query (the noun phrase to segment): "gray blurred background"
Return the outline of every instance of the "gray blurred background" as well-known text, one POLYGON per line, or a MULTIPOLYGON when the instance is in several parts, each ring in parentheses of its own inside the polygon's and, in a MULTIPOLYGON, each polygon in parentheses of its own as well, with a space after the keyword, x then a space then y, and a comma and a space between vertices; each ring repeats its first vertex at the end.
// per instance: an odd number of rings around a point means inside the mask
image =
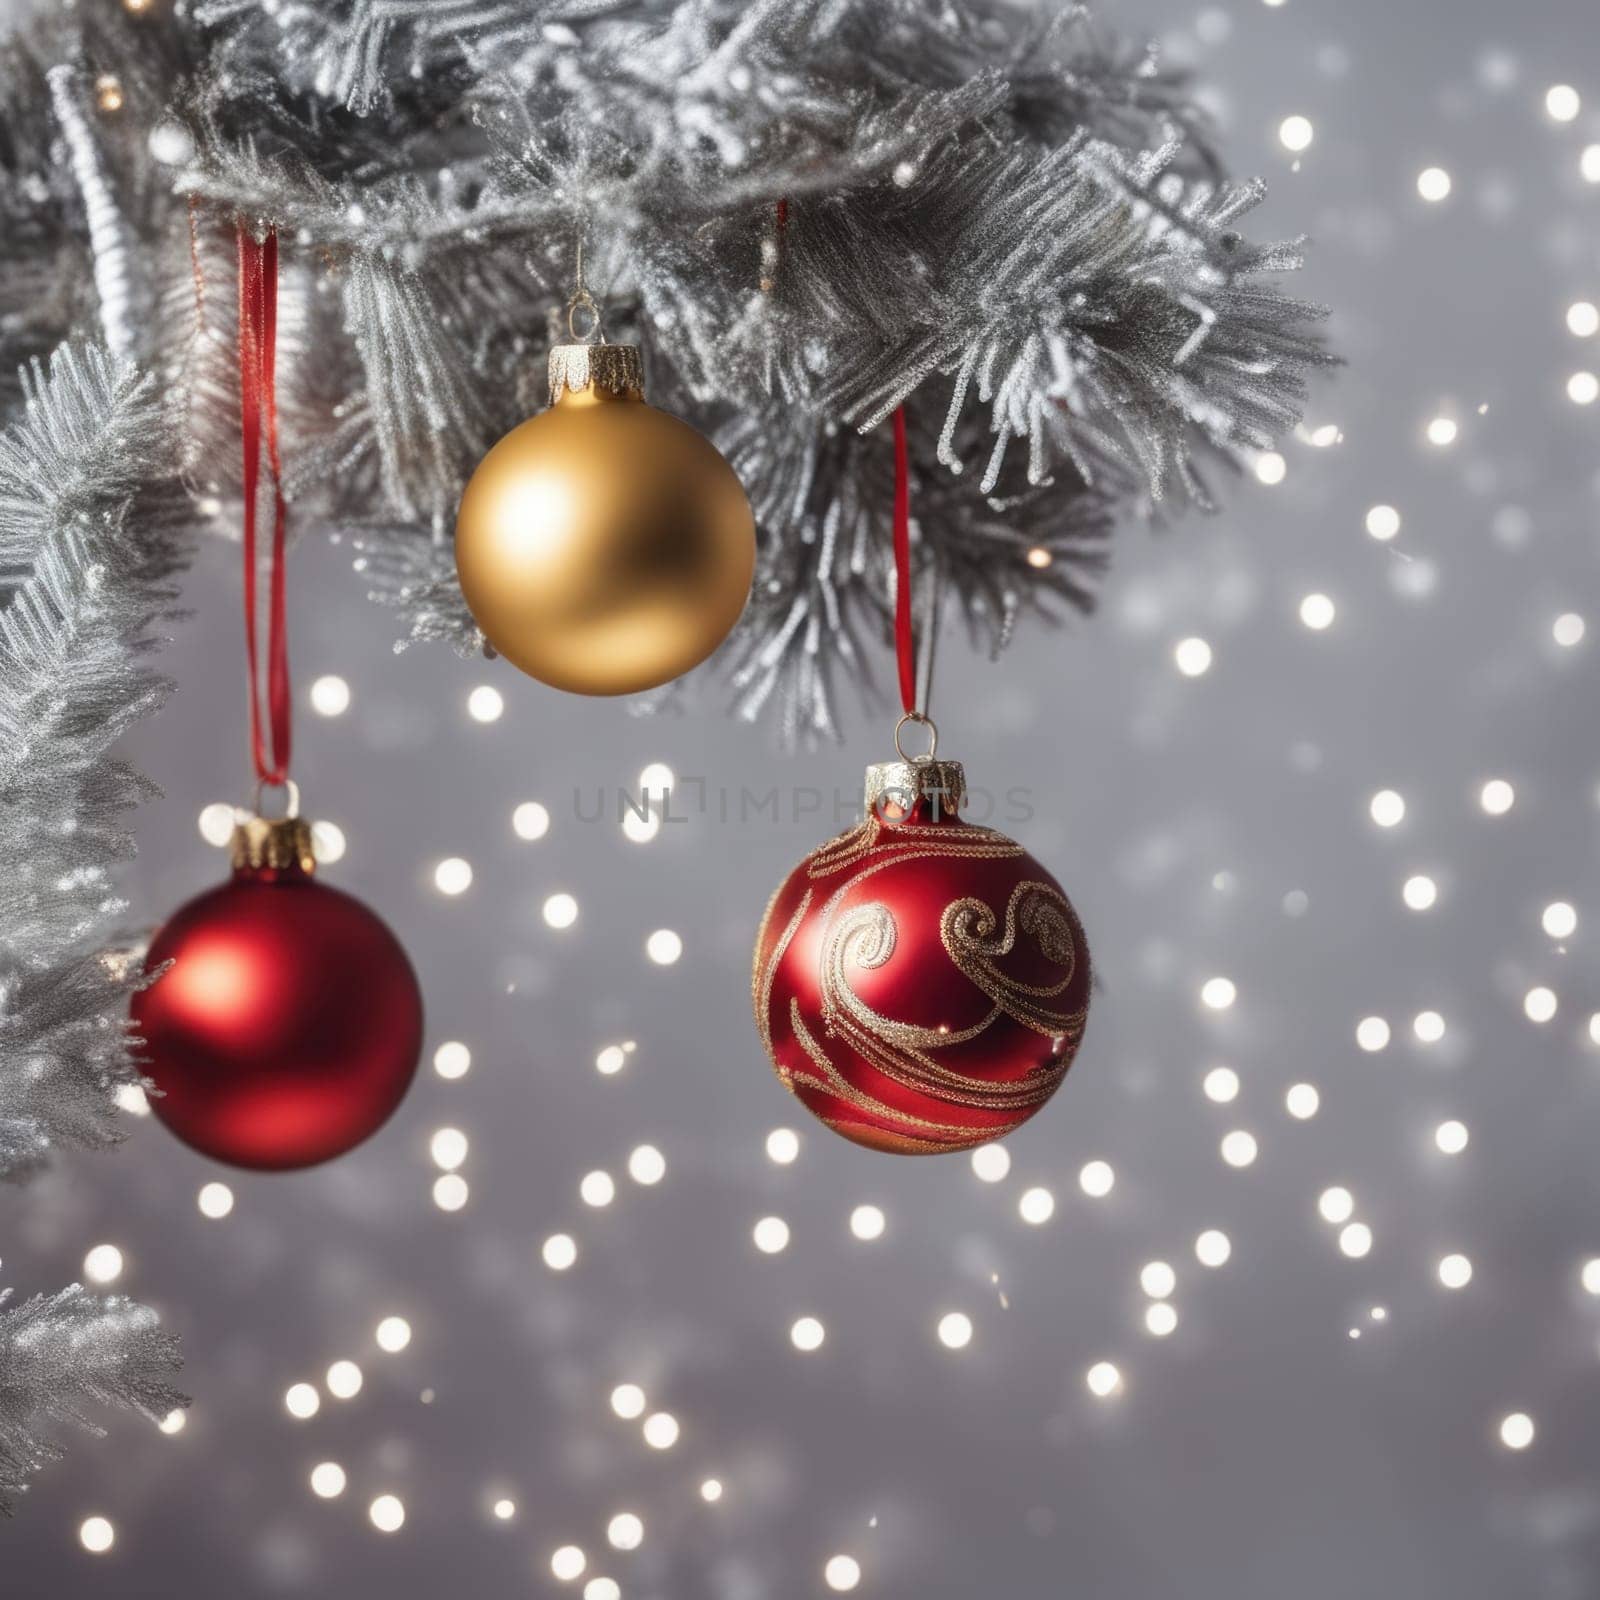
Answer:
MULTIPOLYGON (((347 854, 324 872, 390 918, 421 973, 430 1018, 423 1071, 395 1121, 348 1159, 302 1176, 239 1175, 206 1164, 145 1117, 118 1153, 73 1159, 5 1203, 4 1278, 25 1292, 79 1277, 92 1246, 117 1245, 126 1287, 183 1336, 193 1411, 175 1434, 124 1418, 41 1476, 0 1545, 0 1589, 8 1595, 493 1597, 590 1591, 589 1600, 776 1600, 826 1594, 857 1565, 859 1595, 1098 1600, 1584 1597, 1600 1593, 1600 1304, 1581 1277, 1600 1245, 1596 819, 1596 420, 1572 374, 1600 368, 1600 341, 1568 331, 1568 306, 1600 299, 1600 147, 1600 38, 1587 2, 1143 0, 1108 20, 1154 31, 1209 84, 1232 164, 1273 183, 1255 232, 1314 236, 1301 292, 1330 303, 1345 370, 1318 390, 1280 482, 1240 481, 1220 517, 1123 537, 1099 617, 1051 637, 1030 629, 997 665, 945 638, 932 710, 975 785, 1027 788, 1034 815, 1010 827, 1068 888, 1090 933, 1100 980, 1083 1052, 1059 1097, 1009 1143, 1010 1171, 985 1183, 964 1156, 902 1161, 852 1148, 811 1122, 770 1075, 748 1016, 748 948, 769 889, 834 823, 830 815, 737 818, 740 788, 855 792, 863 765, 887 753, 889 709, 858 718, 845 748, 781 757, 704 684, 685 714, 638 721, 622 705, 565 699, 494 664, 391 649, 393 619, 367 603, 346 549, 308 538, 292 561, 292 638, 305 809, 345 831, 347 854), (614 797, 654 761, 679 776, 678 816, 642 843, 618 828, 614 797), (465 1206, 436 1205, 430 1136, 444 1126, 467 1134, 465 1206), (653 1449, 609 1397, 629 1381, 679 1424, 675 1444, 653 1449), (1173 1266, 1175 1331, 1147 1332, 1143 1265, 1173 1266), (1319 1195, 1344 1186, 1371 1249, 1322 1218, 1319 1195), (332 673, 351 687, 342 716, 313 713, 309 686, 332 673), (447 856, 471 862, 471 888, 446 897, 433 870, 447 856), (521 840, 510 818, 529 799, 549 809, 548 834, 521 840), (361 1393, 337 1400, 324 1379, 335 1359, 360 1365, 361 1393), (448 1080, 431 1063, 445 1040, 470 1048, 470 1072, 448 1080), (764 1255, 751 1231, 767 1215, 788 1223, 787 1248, 764 1255), (498 721, 473 721, 466 701, 484 683, 504 696, 498 721), (1253 1165, 1229 1166, 1219 1142, 1236 1129, 1258 1141, 1253 1165), (552 1233, 576 1240, 577 1263, 556 1273, 540 1257, 552 1233), (373 1331, 390 1314, 408 1319, 410 1345, 386 1354, 373 1331), (1201 1082, 1219 1064, 1238 1073, 1238 1098, 1217 1104, 1201 1082), (935 1330, 947 1311, 970 1317, 971 1343, 947 1349, 935 1330), (577 898, 577 923, 553 930, 541 908, 558 891, 577 898), (381 1533, 368 1509, 383 1494, 404 1503, 404 1527, 381 1533), (319 1413, 297 1420, 284 1396, 299 1381, 321 1390, 319 1413), (215 1180, 233 1192, 226 1218, 203 1216, 196 1195, 215 1180), (639 1144, 665 1156, 659 1184, 627 1175, 639 1144), (1038 1186, 1055 1197, 1047 1222, 1024 1222, 1019 1197, 1038 1186), (1379 827, 1368 807, 1383 789, 1403 797, 1404 819, 1379 827), (1452 178, 1443 202, 1420 198, 1417 175, 1436 165, 1452 178), (1174 648, 1204 638, 1210 669, 1184 676, 1174 648), (550 1563, 564 1545, 584 1551, 583 1575, 563 1584, 550 1563), (649 932, 682 936, 675 965, 646 958, 649 932), (593 1168, 616 1179, 609 1207, 579 1198, 593 1168), (618 1512, 643 1519, 636 1549, 607 1542, 618 1512), (888 1219, 870 1243, 848 1228, 862 1202, 888 1219), (1203 1229, 1228 1235, 1225 1265, 1196 1260, 1203 1229), (319 1499, 308 1474, 332 1460, 346 1489, 319 1499), (1437 887, 1430 909, 1409 909, 1402 886, 1421 875, 1437 887), (115 1529, 103 1555, 79 1542, 88 1516, 115 1529), (814 1353, 790 1342, 802 1315, 827 1329, 814 1353), (1115 1172, 1103 1198, 1079 1186, 1092 1159, 1115 1172), (1292 1085, 1316 1086, 1315 1116, 1287 1114, 1292 1085), (1367 533, 1374 505, 1400 512, 1392 540, 1367 533), (777 1127, 800 1135, 792 1164, 766 1153, 777 1127), (1314 129, 1297 156, 1278 131, 1295 114, 1314 129), (1466 1255, 1471 1283, 1446 1288, 1438 1262, 1466 1255), (1359 1048, 1358 1023, 1386 1020, 1387 1048, 1359 1048), (1085 1375, 1107 1360, 1121 1387, 1098 1398, 1085 1375), (1545 102, 1562 83, 1582 98, 1565 122, 1545 102), (1200 1000, 1213 976, 1237 986, 1227 1010, 1200 1000), (1332 601, 1330 626, 1301 621, 1306 595, 1332 601), (597 1053, 631 1039, 622 1071, 598 1072, 597 1053), (1530 1418, 1532 1444, 1508 1448, 1502 1421, 1530 1418), (1479 799, 1494 778, 1515 792, 1502 815, 1479 799), (1462 1122, 1467 1148, 1442 1152, 1435 1129, 1462 1122)), ((167 791, 144 815, 131 898, 148 921, 220 878, 226 861, 196 830, 203 805, 247 799, 236 545, 204 550, 168 661, 181 693, 131 752, 167 791)))

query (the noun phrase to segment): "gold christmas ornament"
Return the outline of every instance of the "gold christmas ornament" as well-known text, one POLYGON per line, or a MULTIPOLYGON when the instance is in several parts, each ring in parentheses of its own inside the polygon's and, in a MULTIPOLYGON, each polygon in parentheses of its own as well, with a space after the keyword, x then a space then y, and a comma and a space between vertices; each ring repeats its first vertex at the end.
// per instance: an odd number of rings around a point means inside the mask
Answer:
POLYGON ((735 473, 710 442, 689 424, 645 402, 639 350, 629 345, 574 343, 553 347, 550 356, 550 409, 514 428, 489 451, 466 486, 456 522, 455 555, 461 588, 475 619, 493 647, 524 672, 555 688, 592 695, 620 695, 659 687, 699 664, 721 644, 739 617, 751 585, 755 555, 753 513, 735 473))

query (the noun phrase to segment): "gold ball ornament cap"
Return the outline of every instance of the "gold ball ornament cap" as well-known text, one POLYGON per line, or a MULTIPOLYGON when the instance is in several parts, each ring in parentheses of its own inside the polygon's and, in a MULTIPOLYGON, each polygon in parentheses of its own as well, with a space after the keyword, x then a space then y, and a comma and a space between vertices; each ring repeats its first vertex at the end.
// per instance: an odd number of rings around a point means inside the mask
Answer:
POLYGON ((660 687, 705 660, 728 636, 748 598, 755 562, 754 521, 747 498, 732 468, 697 429, 645 402, 640 352, 628 345, 565 344, 550 351, 551 408, 513 429, 486 454, 464 491, 456 526, 455 561, 466 602, 491 645, 522 671, 555 688, 592 695, 622 695, 660 687))
POLYGON ((231 864, 235 872, 296 872, 311 875, 316 868, 311 823, 297 814, 275 819, 253 815, 236 822, 230 845, 231 864))

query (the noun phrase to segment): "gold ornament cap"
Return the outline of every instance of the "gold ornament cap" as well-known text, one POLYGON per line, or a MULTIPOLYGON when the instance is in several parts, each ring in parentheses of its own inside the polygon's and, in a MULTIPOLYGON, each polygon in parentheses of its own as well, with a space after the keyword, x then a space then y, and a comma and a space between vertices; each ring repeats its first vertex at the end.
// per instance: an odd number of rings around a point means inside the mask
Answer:
POLYGON ((917 758, 876 763, 866 767, 864 809, 882 821, 893 822, 910 813, 919 802, 925 804, 935 818, 956 816, 966 799, 964 769, 960 762, 924 756, 917 758))
POLYGON ((276 818, 249 816, 236 823, 229 848, 234 871, 298 871, 309 876, 315 869, 311 824, 299 815, 276 818))
POLYGON ((549 355, 549 401, 554 406, 568 393, 577 394, 592 390, 594 397, 643 399, 644 383, 641 353, 637 345, 575 342, 552 346, 549 355))

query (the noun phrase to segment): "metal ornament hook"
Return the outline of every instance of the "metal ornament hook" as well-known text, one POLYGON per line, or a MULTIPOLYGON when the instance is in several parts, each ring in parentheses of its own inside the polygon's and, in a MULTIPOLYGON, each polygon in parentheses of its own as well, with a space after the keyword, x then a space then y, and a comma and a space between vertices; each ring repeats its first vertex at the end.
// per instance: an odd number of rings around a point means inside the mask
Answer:
POLYGON ((905 713, 897 722, 894 732, 894 742, 895 748, 902 761, 916 763, 928 762, 936 759, 938 732, 936 725, 926 713, 916 710, 905 713), (902 743, 902 731, 909 722, 926 726, 929 737, 929 748, 922 755, 910 755, 904 749, 902 743))
POLYGON ((584 269, 584 234, 580 232, 576 250, 575 290, 566 307, 566 317, 569 334, 574 341, 587 344, 597 339, 604 343, 601 309, 586 284, 584 269), (586 314, 589 319, 587 327, 580 330, 577 319, 581 314, 586 314))
POLYGON ((285 793, 286 808, 282 820, 292 820, 298 818, 300 805, 300 792, 297 784, 294 780, 286 778, 279 784, 269 784, 265 781, 260 781, 255 785, 253 812, 255 816, 266 819, 262 809, 263 792, 269 787, 282 788, 285 793))

